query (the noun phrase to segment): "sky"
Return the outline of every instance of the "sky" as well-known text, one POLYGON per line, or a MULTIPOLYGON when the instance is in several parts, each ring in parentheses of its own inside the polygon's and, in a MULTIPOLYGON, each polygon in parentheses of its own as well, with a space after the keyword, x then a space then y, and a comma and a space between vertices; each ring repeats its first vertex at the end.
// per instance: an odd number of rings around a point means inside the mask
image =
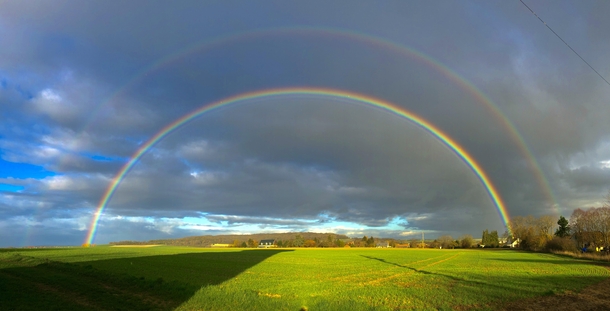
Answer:
MULTIPOLYGON (((508 216, 570 215, 574 209, 601 206, 610 186, 610 87, 519 1, 170 1, 31 1, 0 1, 0 247, 39 245, 81 245, 92 234, 92 243, 171 238, 199 235, 306 231, 406 239, 421 237, 479 235, 486 229, 505 232, 505 221, 489 191, 493 186, 508 216), (474 160, 469 164, 454 147, 414 121, 356 98, 337 96, 343 91, 390 104, 434 126, 474 160), (289 93, 245 98, 209 111, 203 107, 242 94, 289 88, 325 89, 327 94, 289 93), (205 111, 170 132, 163 129, 199 108, 205 111)), ((600 74, 610 80, 609 2, 603 1, 528 1, 527 5, 600 74)))

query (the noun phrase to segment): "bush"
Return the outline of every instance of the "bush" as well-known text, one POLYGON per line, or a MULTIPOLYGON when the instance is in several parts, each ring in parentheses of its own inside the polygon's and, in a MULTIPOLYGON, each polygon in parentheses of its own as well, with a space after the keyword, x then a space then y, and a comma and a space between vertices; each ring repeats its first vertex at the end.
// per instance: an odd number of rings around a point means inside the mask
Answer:
POLYGON ((474 241, 473 237, 470 235, 465 235, 461 237, 460 242, 460 246, 463 248, 470 248, 475 244, 474 241))
POLYGON ((578 252, 578 248, 577 248, 575 243, 572 239, 568 238, 563 238, 555 236, 550 240, 546 243, 546 249, 549 251, 559 251, 578 252))

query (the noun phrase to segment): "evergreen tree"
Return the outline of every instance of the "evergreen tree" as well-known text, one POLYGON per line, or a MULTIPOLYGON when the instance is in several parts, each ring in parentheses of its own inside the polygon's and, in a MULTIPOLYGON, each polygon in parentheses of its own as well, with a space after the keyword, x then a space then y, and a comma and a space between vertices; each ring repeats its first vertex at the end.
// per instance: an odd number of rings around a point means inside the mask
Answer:
POLYGON ((562 237, 566 237, 570 236, 571 227, 568 225, 568 221, 564 216, 560 216, 560 217, 557 223, 559 226, 555 232, 555 236, 562 237))
POLYGON ((487 229, 483 231, 482 236, 481 244, 485 246, 489 247, 488 245, 488 241, 489 237, 488 239, 489 233, 487 229))
MULTIPOLYGON (((488 235, 488 242, 491 247, 498 247, 499 245, 499 241, 498 232, 495 230, 488 235)), ((487 247, 487 244, 486 245, 487 247)))
POLYGON ((361 239, 360 247, 367 247, 368 241, 368 239, 366 235, 361 239))
POLYGON ((372 235, 371 237, 369 237, 366 243, 367 246, 370 247, 374 247, 375 245, 375 240, 372 235))
POLYGON ((299 234, 298 233, 295 237, 293 244, 293 246, 298 247, 302 247, 304 243, 304 241, 303 237, 299 234))

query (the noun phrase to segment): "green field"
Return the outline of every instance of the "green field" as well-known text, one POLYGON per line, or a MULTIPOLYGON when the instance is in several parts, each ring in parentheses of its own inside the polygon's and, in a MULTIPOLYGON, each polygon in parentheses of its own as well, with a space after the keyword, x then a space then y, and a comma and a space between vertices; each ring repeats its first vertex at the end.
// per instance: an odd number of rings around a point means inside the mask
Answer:
POLYGON ((0 305, 3 310, 75 309, 74 310, 297 310, 304 308, 311 310, 483 309, 497 309, 514 300, 580 290, 607 278, 610 274, 606 268, 584 261, 548 254, 520 252, 507 250, 325 249, 205 249, 170 247, 122 248, 99 246, 92 248, 39 249, 28 250, 22 249, 0 250, 0 305))

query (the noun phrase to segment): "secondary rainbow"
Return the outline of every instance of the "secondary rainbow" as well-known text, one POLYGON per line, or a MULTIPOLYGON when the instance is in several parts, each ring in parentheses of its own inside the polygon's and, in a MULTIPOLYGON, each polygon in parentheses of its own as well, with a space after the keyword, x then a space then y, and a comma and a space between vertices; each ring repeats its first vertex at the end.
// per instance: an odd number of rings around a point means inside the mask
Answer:
POLYGON ((208 51, 215 48, 244 40, 273 36, 327 36, 346 39, 377 47, 406 57, 427 65, 466 91, 492 115, 506 131, 517 147, 524 158, 536 181, 555 213, 559 216, 559 208, 552 189, 539 164, 526 142, 515 126, 501 111, 496 104, 473 84, 439 61, 410 47, 404 46, 383 38, 366 34, 337 29, 304 27, 296 27, 292 28, 283 28, 261 29, 226 35, 192 45, 157 60, 142 70, 104 101, 94 108, 90 118, 81 132, 85 132, 98 114, 101 108, 116 100, 124 92, 148 76, 191 55, 208 51))
POLYGON ((325 96, 344 99, 374 107, 394 114, 409 120, 438 139, 453 151, 464 163, 468 165, 483 185, 494 204, 503 222, 510 232, 508 212, 496 188, 482 168, 466 150, 441 130, 426 120, 403 108, 383 100, 352 92, 334 89, 318 88, 284 88, 280 89, 270 89, 245 93, 226 98, 203 106, 189 113, 169 124, 152 137, 137 150, 115 176, 104 193, 94 213, 85 242, 86 246, 92 244, 94 240, 100 218, 118 186, 129 171, 148 150, 170 133, 201 115, 219 108, 244 101, 269 97, 275 97, 291 95, 304 95, 325 96))

